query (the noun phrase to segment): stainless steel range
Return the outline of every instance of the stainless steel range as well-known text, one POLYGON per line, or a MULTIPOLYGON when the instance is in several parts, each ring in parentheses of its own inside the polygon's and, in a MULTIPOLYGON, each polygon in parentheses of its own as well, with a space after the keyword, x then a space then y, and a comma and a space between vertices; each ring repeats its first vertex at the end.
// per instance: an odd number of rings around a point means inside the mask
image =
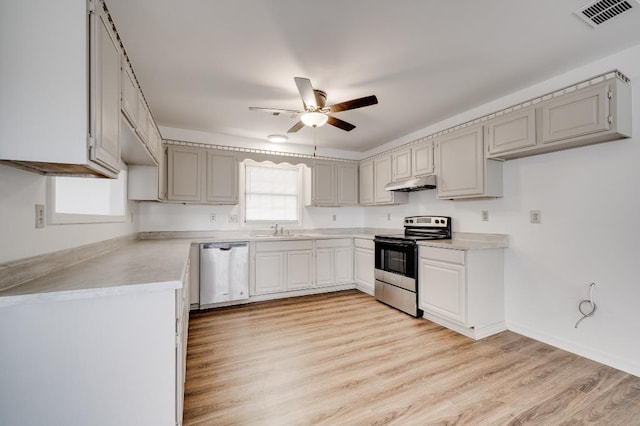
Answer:
POLYGON ((421 317, 423 313, 418 307, 418 273, 417 269, 418 259, 418 240, 451 239, 451 218, 442 216, 411 216, 404 219, 404 234, 384 235, 376 235, 374 240, 375 246, 375 296, 379 301, 405 312, 415 317, 421 317))

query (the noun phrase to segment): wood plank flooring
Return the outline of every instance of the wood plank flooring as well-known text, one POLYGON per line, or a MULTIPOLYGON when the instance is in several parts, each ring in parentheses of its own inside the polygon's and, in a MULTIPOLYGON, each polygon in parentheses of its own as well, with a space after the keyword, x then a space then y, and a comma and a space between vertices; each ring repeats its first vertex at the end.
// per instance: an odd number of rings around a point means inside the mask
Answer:
POLYGON ((640 425, 640 378, 616 370, 511 332, 504 332, 477 342, 422 319, 415 319, 377 302, 370 296, 355 290, 351 290, 206 311, 192 315, 189 327, 184 425, 427 425, 517 425, 521 424, 566 425, 598 424, 605 425, 640 425))

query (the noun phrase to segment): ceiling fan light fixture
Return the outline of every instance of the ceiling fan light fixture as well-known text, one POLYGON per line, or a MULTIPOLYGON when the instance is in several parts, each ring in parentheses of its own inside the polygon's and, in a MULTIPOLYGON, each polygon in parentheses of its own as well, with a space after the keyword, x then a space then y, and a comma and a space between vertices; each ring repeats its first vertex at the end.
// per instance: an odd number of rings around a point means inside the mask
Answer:
POLYGON ((326 123, 328 119, 328 115, 318 112, 309 112, 302 114, 300 120, 306 125, 314 128, 322 126, 326 123))
POLYGON ((284 135, 274 134, 267 136, 268 141, 274 143, 283 143, 287 141, 288 139, 288 137, 284 135))

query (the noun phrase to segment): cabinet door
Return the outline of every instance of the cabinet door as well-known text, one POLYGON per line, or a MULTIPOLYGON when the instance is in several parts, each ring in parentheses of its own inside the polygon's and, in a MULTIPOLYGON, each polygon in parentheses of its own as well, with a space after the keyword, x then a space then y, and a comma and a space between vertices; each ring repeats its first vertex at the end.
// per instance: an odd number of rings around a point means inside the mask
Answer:
POLYGON ((238 182, 239 178, 238 171, 238 163, 236 157, 232 154, 220 154, 212 152, 207 152, 206 195, 206 201, 214 203, 237 204, 238 200, 238 182))
POLYGON ((433 145, 433 141, 425 141, 427 142, 422 142, 412 148, 412 175, 417 176, 430 175, 434 173, 433 145))
POLYGON ((121 109, 123 114, 129 121, 134 128, 135 128, 137 120, 137 114, 138 90, 131 69, 123 56, 122 61, 121 84, 122 82, 121 101, 121 109))
POLYGON ((484 171, 485 163, 482 126, 465 129, 443 136, 436 141, 436 155, 438 180, 437 193, 439 198, 480 195, 484 193, 484 171))
POLYGON ((293 250, 287 252, 287 259, 286 290, 292 290, 312 288, 313 283, 313 250, 293 250))
POLYGON ((354 260, 355 276, 355 282, 373 291, 375 282, 374 275, 375 262, 374 255, 374 251, 360 248, 355 248, 354 260))
POLYGON ((96 31, 94 43, 95 79, 94 94, 95 110, 92 119, 94 123, 93 136, 94 140, 90 155, 91 160, 113 171, 119 171, 120 157, 120 139, 119 135, 120 117, 120 61, 121 55, 119 44, 111 30, 111 25, 104 11, 100 6, 96 24, 96 31))
POLYGON ((313 164, 312 189, 312 204, 317 205, 336 205, 336 176, 335 165, 331 163, 322 163, 318 162, 313 164))
POLYGON ((610 88, 607 84, 601 86, 583 89, 571 95, 566 95, 544 103, 541 109, 542 113, 542 143, 549 143, 608 130, 610 128, 609 101, 610 88))
POLYGON ((325 286, 334 284, 334 249, 331 248, 316 249, 316 286, 325 286))
POLYGON ((350 247, 337 247, 334 249, 334 280, 335 284, 340 284, 353 283, 353 269, 354 265, 353 258, 353 249, 350 247))
POLYGON ((145 145, 149 144, 148 143, 148 137, 149 127, 148 117, 149 113, 145 102, 142 93, 138 90, 137 109, 137 120, 135 129, 137 134, 145 145))
POLYGON ((488 122, 485 127, 485 134, 488 146, 488 150, 489 154, 497 154, 534 146, 536 145, 535 121, 535 108, 529 107, 528 109, 508 114, 508 115, 493 119, 488 122))
POLYGON ((354 205, 358 204, 358 167, 354 164, 337 164, 337 205, 354 205))
POLYGON ((195 148, 171 146, 168 149, 168 190, 167 199, 174 201, 189 201, 200 202, 202 197, 201 185, 202 151, 195 148))
POLYGON ((285 266, 285 252, 259 252, 255 254, 255 290, 254 294, 265 294, 286 291, 284 278, 285 266))
POLYGON ((361 163, 359 167, 359 203, 365 205, 374 203, 374 165, 372 161, 367 161, 361 163))
POLYGON ((407 179, 412 176, 412 172, 411 149, 405 149, 400 151, 392 153, 392 177, 393 181, 397 181, 403 179, 407 179))
POLYGON ((384 189, 387 184, 391 182, 392 174, 392 164, 390 156, 374 159, 374 200, 376 204, 381 203, 389 203, 393 202, 393 193, 384 189))
POLYGON ((158 180, 158 200, 167 200, 167 186, 168 184, 167 167, 168 160, 167 155, 167 150, 162 146, 162 142, 160 141, 159 149, 158 168, 157 176, 158 180))
POLYGON ((453 264, 425 259, 419 259, 419 307, 425 311, 442 316, 466 325, 466 277, 464 265, 453 264))

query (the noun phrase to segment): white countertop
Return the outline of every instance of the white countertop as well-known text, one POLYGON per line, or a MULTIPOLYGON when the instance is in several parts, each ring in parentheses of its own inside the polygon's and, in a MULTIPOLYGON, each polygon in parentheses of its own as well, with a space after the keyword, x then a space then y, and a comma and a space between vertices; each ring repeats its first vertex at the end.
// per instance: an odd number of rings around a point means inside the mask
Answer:
MULTIPOLYGON (((0 307, 44 301, 64 300, 126 294, 131 292, 152 291, 181 288, 191 244, 195 243, 247 241, 251 242, 314 239, 357 238, 373 239, 376 233, 383 233, 389 230, 361 229, 353 229, 326 233, 300 231, 299 235, 273 236, 254 236, 238 233, 221 233, 208 236, 176 232, 172 233, 158 233, 166 239, 156 239, 159 235, 146 236, 151 239, 137 240, 111 252, 65 268, 8 289, 0 291, 0 307)), ((498 234, 454 233, 452 240, 421 241, 418 245, 460 250, 472 250, 502 248, 508 247, 508 235, 498 234)))
POLYGON ((123 294, 134 292, 181 288, 191 244, 191 240, 158 240, 154 241, 136 241, 110 253, 59 270, 55 272, 0 292, 0 307, 41 301, 64 300, 123 294))

